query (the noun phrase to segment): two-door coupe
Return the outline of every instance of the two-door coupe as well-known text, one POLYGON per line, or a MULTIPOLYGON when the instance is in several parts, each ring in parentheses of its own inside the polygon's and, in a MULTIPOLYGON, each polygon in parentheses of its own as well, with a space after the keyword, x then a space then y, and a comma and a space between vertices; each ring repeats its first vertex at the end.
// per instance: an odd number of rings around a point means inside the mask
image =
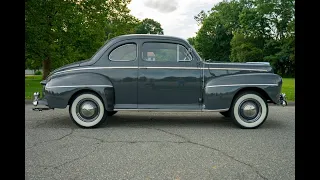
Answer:
POLYGON ((218 112, 227 117, 231 117, 236 125, 242 128, 255 128, 264 123, 268 115, 268 103, 286 105, 285 95, 281 93, 282 79, 279 75, 275 74, 270 64, 265 62, 235 63, 213 62, 209 63, 202 60, 196 51, 186 40, 176 37, 160 35, 135 35, 119 36, 108 41, 89 59, 64 66, 51 72, 47 78, 40 82, 43 86, 43 97, 39 98, 39 92, 34 93, 34 110, 42 110, 58 108, 65 108, 69 105, 70 118, 79 126, 85 128, 96 127, 102 124, 107 118, 122 110, 175 111, 209 111, 218 112))

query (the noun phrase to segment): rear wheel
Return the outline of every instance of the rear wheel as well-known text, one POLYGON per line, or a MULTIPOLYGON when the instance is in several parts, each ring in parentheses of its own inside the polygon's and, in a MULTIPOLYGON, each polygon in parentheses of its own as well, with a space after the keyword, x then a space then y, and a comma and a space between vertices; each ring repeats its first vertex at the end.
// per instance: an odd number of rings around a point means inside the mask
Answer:
POLYGON ((79 95, 73 100, 73 101, 69 107, 69 112, 70 116, 74 123, 83 128, 90 128, 97 127, 103 123, 106 119, 107 118, 107 114, 104 108, 104 105, 101 99, 96 95, 92 93, 84 93, 79 95))
POLYGON ((263 124, 265 121, 268 115, 268 105, 265 99, 259 93, 250 91, 248 92, 244 92, 238 95, 233 102, 232 108, 230 113, 234 123, 238 126, 242 128, 250 129, 251 128, 256 128, 263 124))

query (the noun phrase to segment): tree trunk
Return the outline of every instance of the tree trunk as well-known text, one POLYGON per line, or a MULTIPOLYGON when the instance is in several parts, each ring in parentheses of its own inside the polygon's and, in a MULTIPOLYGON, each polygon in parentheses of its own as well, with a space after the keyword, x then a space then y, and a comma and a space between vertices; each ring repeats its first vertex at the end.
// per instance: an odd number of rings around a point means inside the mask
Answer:
POLYGON ((43 74, 42 79, 45 80, 49 74, 50 73, 51 65, 51 60, 49 56, 44 60, 43 61, 42 63, 43 67, 43 74))

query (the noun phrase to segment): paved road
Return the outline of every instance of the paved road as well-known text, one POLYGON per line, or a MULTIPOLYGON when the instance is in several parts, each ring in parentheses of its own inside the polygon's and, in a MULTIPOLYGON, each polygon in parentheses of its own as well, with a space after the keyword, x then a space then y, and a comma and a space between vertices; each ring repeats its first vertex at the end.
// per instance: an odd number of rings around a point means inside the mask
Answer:
POLYGON ((251 130, 238 129, 229 119, 223 117, 218 113, 186 113, 154 112, 119 112, 100 128, 96 129, 82 129, 77 127, 69 118, 67 109, 59 110, 59 109, 40 112, 31 111, 31 105, 25 105, 25 179, 130 179, 145 180, 152 179, 167 180, 226 179, 286 179, 290 180, 295 179, 295 106, 282 107, 270 106, 269 118, 260 128, 251 130))

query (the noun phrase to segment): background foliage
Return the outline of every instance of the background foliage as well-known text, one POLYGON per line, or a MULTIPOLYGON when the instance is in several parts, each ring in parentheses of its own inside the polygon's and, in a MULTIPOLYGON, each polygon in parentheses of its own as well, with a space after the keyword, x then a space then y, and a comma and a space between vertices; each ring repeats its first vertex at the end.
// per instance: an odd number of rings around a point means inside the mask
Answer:
MULTIPOLYGON (((141 21, 128 13, 130 12, 127 6, 131 0, 114 0, 110 1, 102 0, 25 0, 25 24, 26 30, 25 47, 25 68, 36 70, 43 68, 43 79, 53 70, 66 64, 90 58, 106 41, 114 37, 125 34, 164 34, 160 23, 148 18, 141 21)), ((210 61, 229 61, 234 62, 263 61, 270 62, 276 73, 286 77, 294 77, 295 71, 295 0, 225 0, 213 6, 211 10, 207 12, 202 11, 194 17, 200 27, 195 37, 188 38, 189 42, 195 47, 203 59, 210 61)))
POLYGON ((129 10, 127 6, 131 0, 114 0, 110 1, 102 0, 25 0, 25 20, 26 34, 25 68, 36 70, 43 68, 43 79, 53 70, 66 64, 90 58, 107 40, 120 35, 136 33, 139 34, 163 34, 163 30, 161 24, 151 19, 145 19, 141 21, 129 14, 129 10))
POLYGON ((188 38, 188 40, 200 54, 202 58, 211 61, 220 61, 243 62, 251 61, 258 62, 264 61, 269 62, 277 73, 285 77, 294 77, 295 71, 295 6, 295 0, 225 0, 212 7, 210 11, 206 12, 202 11, 193 18, 197 21, 200 28, 195 37, 188 38))

